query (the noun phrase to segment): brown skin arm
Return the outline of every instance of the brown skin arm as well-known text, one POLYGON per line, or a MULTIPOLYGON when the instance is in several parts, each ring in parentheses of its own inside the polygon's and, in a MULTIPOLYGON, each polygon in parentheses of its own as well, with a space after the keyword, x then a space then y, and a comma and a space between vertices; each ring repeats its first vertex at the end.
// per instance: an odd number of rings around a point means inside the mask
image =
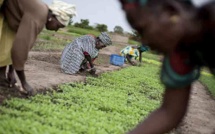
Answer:
POLYGON ((134 64, 130 59, 129 55, 127 53, 126 58, 131 65, 135 65, 134 64))
POLYGON ((89 63, 91 68, 95 67, 94 66, 92 62, 92 59, 90 55, 85 55, 85 57, 89 63))
POLYGON ((4 67, 0 67, 0 86, 8 86, 8 83, 7 83, 5 74, 6 70, 6 66, 2 66, 4 67))
POLYGON ((95 70, 94 65, 92 59, 90 55, 85 55, 85 57, 89 63, 91 67, 91 69, 89 73, 92 75, 94 75, 96 72, 96 68, 95 70))
POLYGON ((168 132, 174 128, 180 123, 184 116, 186 112, 188 105, 191 88, 189 87, 191 86, 181 89, 166 89, 164 95, 163 99, 163 103, 160 108, 159 108, 153 112, 141 123, 134 129, 130 132, 127 134, 163 134, 168 132))
POLYGON ((142 52, 139 50, 138 49, 139 53, 139 62, 142 63, 142 52))

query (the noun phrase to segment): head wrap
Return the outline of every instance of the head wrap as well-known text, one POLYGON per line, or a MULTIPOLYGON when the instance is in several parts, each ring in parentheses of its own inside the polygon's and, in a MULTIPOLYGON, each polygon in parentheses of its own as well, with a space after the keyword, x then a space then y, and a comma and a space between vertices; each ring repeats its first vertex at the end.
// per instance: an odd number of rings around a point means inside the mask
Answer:
POLYGON ((99 39, 101 40, 103 44, 107 46, 112 44, 111 38, 109 36, 106 32, 101 32, 100 36, 99 34, 99 39))
POLYGON ((70 20, 73 16, 76 16, 76 10, 75 5, 69 4, 66 3, 59 0, 54 0, 52 4, 53 5, 49 5, 49 8, 56 17, 59 22, 65 26, 67 26, 69 24, 70 20))

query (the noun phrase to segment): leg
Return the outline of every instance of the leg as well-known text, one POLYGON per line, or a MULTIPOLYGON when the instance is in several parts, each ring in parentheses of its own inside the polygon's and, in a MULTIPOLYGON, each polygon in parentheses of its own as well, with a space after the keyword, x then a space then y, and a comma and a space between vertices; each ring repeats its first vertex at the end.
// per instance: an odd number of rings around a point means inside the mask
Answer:
POLYGON ((8 83, 7 82, 5 73, 6 71, 6 66, 2 67, 0 67, 0 86, 4 86, 8 87, 8 83))
POLYGON ((15 85, 15 83, 17 83, 15 76, 15 74, 14 69, 12 65, 9 65, 9 69, 7 75, 7 79, 9 83, 10 88, 11 87, 14 87, 15 85))

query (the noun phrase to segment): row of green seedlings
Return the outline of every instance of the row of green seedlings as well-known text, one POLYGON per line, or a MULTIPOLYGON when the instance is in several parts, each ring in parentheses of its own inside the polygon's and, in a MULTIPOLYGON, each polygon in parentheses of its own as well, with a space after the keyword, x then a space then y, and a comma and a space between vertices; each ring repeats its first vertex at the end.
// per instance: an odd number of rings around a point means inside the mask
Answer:
POLYGON ((15 98, 4 103, 0 108, 1 117, 0 118, 0 133, 14 133, 19 134, 23 133, 27 134, 46 133, 58 133, 69 134, 73 133, 78 134, 102 134, 120 134, 130 130, 152 111, 160 105, 161 95, 163 92, 163 88, 159 81, 159 75, 154 72, 159 72, 158 67, 151 64, 144 64, 144 67, 131 67, 116 72, 103 74, 100 78, 87 77, 87 83, 66 84, 59 87, 64 92, 60 93, 55 92, 55 93, 44 95, 38 95, 27 100, 15 98))

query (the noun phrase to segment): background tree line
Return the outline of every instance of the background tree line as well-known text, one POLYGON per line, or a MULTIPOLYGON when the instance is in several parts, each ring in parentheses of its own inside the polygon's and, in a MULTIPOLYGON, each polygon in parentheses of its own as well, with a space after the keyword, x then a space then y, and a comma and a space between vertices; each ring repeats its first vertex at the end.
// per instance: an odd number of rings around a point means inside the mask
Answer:
MULTIPOLYGON (((89 25, 90 23, 88 19, 81 19, 80 22, 77 22, 73 24, 73 22, 71 19, 70 24, 71 25, 72 25, 76 27, 87 29, 92 30, 96 30, 100 32, 108 32, 108 26, 105 24, 97 24, 94 26, 89 25)), ((130 40, 131 39, 136 41, 140 41, 140 36, 137 31, 133 30, 132 33, 125 32, 123 28, 120 26, 116 25, 113 30, 113 33, 116 33, 124 36, 128 36, 130 40)))

